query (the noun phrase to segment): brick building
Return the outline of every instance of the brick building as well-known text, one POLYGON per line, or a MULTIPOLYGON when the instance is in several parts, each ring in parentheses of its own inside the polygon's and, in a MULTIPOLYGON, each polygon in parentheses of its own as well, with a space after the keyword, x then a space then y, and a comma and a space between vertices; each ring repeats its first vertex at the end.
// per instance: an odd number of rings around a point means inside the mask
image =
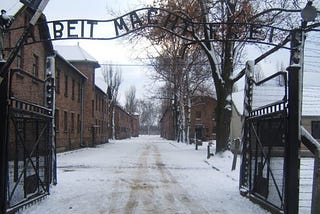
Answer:
MULTIPOLYGON (((95 69, 100 67, 99 63, 89 54, 79 46, 56 46, 57 53, 67 60, 67 62, 82 74, 84 78, 82 82, 75 78, 70 76, 71 74, 67 73, 63 74, 64 81, 60 82, 66 88, 64 93, 68 93, 66 97, 70 97, 71 102, 75 101, 79 103, 80 111, 78 114, 71 110, 68 117, 68 112, 64 112, 64 118, 70 118, 74 113, 74 119, 78 122, 74 124, 80 124, 77 128, 79 129, 80 139, 76 145, 83 146, 95 146, 96 144, 105 143, 108 141, 108 100, 105 92, 95 85, 95 69), (72 97, 77 95, 77 94, 81 95, 72 100, 72 97)), ((68 130, 72 130, 72 123, 66 128, 68 130)), ((69 105, 67 100, 66 105, 69 105)))
MULTIPOLYGON (((39 24, 34 26, 28 35, 27 42, 23 44, 9 68, 8 82, 6 78, 0 84, 1 89, 0 100, 2 113, 1 136, 2 143, 0 149, 1 162, 0 173, 2 177, 0 181, 1 191, 1 210, 10 208, 12 213, 16 208, 33 200, 49 194, 50 184, 57 182, 54 171, 55 155, 55 145, 58 152, 80 148, 82 146, 92 146, 108 141, 108 100, 105 92, 95 85, 95 69, 99 67, 98 62, 78 46, 68 47, 62 47, 55 51, 50 40, 50 36, 45 16, 43 14, 39 20, 39 24), (55 73, 55 91, 53 91, 51 74, 55 73), (54 103, 52 97, 52 90, 56 98, 54 103), (52 111, 52 104, 55 104, 55 112, 52 111)), ((33 15, 34 11, 23 6, 14 16, 14 20, 9 30, 4 33, 3 44, 3 49, 4 60, 8 60, 8 57, 20 38, 26 26, 33 15)), ((5 63, 1 60, 1 66, 5 63)))
MULTIPOLYGON (((35 43, 22 46, 10 67, 8 76, 9 78, 9 94, 12 104, 20 102, 18 101, 23 101, 25 106, 29 104, 43 106, 45 106, 45 82, 46 76, 45 72, 46 68, 46 58, 53 55, 54 51, 51 42, 43 42, 41 43, 35 43)), ((20 28, 23 26, 30 20, 33 14, 31 10, 23 7, 14 15, 14 20, 10 28, 15 29, 4 33, 4 58, 7 58, 23 32, 24 28, 20 28)), ((24 132, 24 138, 35 136, 37 131, 35 125, 36 124, 26 124, 27 131, 22 130, 16 121, 9 120, 9 144, 8 142, 9 159, 15 158, 15 152, 17 151, 19 136, 18 132, 24 132)), ((27 40, 30 43, 36 40, 50 38, 48 27, 44 24, 40 24, 35 26, 32 31, 27 40)), ((27 146, 32 147, 34 142, 25 142, 27 146)), ((39 20, 42 22, 46 21, 45 17, 41 16, 39 20)))
POLYGON ((115 138, 117 139, 121 139, 130 138, 131 136, 131 117, 123 108, 118 105, 115 105, 114 108, 114 113, 115 131, 115 138))
POLYGON ((138 137, 139 135, 139 116, 137 115, 132 115, 126 112, 121 106, 115 104, 114 108, 114 112, 115 132, 115 138, 118 139, 123 139, 133 137, 138 137))
POLYGON ((87 78, 82 72, 75 67, 57 52, 55 59, 55 87, 56 98, 55 119, 56 141, 56 145, 57 151, 63 151, 68 150, 75 149, 80 147, 83 129, 81 122, 83 119, 84 106, 82 101, 84 88, 87 78))
MULTIPOLYGON (((57 152, 75 149, 85 146, 93 146, 97 144, 108 142, 108 103, 106 93, 95 85, 95 69, 100 67, 99 63, 91 56, 79 46, 58 46, 54 48, 50 40, 50 35, 48 27, 45 23, 46 21, 44 14, 39 21, 41 24, 35 26, 28 37, 28 44, 22 46, 9 70, 12 76, 10 93, 13 98, 22 99, 33 104, 45 106, 45 99, 46 59, 50 56, 54 57, 55 65, 55 93, 56 97, 55 114, 55 136, 57 152), (45 40, 46 42, 33 43, 33 41, 45 40)), ((10 28, 13 29, 4 34, 4 55, 6 59, 23 32, 22 26, 26 25, 33 15, 33 11, 23 6, 15 15, 14 20, 10 28)), ((14 129, 11 124, 10 129, 14 129)), ((12 138, 12 142, 16 140, 12 138)))
MULTIPOLYGON (((206 140, 210 140, 215 139, 216 130, 215 115, 216 101, 214 98, 207 96, 197 96, 192 99, 191 103, 190 134, 189 138, 193 138, 196 135, 198 139, 206 140)), ((175 136, 174 129, 175 131, 174 122, 174 116, 172 108, 167 108, 162 117, 160 121, 160 133, 161 137, 171 140, 175 140, 175 136)))
POLYGON ((108 122, 109 124, 108 115, 108 99, 106 93, 100 88, 96 86, 95 87, 95 95, 96 93, 95 102, 95 108, 94 113, 95 123, 94 127, 95 129, 93 133, 94 134, 93 139, 94 139, 93 144, 99 144, 108 142, 108 132, 109 134, 108 127, 109 129, 108 122))
POLYGON ((139 115, 137 114, 133 114, 135 115, 131 115, 131 127, 132 125, 131 132, 132 130, 131 135, 133 137, 138 137, 139 135, 139 126, 140 128, 139 121, 139 115))
POLYGON ((217 102, 214 98, 207 96, 197 96, 192 99, 191 116, 191 121, 190 134, 192 138, 196 132, 197 138, 204 140, 210 140, 215 139, 216 133, 215 111, 217 102))

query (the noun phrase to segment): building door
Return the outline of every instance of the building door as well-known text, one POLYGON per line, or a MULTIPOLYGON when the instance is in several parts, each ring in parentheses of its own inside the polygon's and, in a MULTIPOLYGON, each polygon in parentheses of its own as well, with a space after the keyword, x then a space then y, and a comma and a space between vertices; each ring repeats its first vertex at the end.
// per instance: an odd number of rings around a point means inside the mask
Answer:
POLYGON ((202 139, 203 137, 203 125, 195 125, 195 130, 196 138, 198 139, 202 139))

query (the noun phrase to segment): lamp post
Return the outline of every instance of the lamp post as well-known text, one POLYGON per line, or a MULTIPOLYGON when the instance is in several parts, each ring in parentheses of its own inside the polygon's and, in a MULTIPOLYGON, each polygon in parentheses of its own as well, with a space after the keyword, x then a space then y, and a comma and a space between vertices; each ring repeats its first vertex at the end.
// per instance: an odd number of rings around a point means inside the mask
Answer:
POLYGON ((290 66, 287 68, 289 76, 289 99, 288 122, 288 133, 289 133, 287 146, 285 174, 286 183, 285 190, 285 208, 285 213, 298 214, 299 206, 299 182, 300 160, 299 154, 301 138, 301 132, 300 134, 301 124, 302 96, 303 82, 303 70, 304 48, 305 34, 304 29, 309 21, 313 21, 317 15, 317 11, 312 5, 312 1, 308 1, 307 6, 301 11, 302 23, 301 28, 295 29, 291 32, 291 47, 290 66))
MULTIPOLYGON (((0 118, 2 118, 2 122, 0 124, 0 176, 1 174, 0 181, 0 213, 6 213, 6 197, 7 191, 6 181, 7 177, 6 176, 8 171, 7 164, 7 157, 8 155, 6 143, 7 141, 7 121, 8 117, 7 112, 8 111, 7 106, 7 97, 8 77, 4 76, 0 78, 0 118)), ((0 71, 1 73, 6 61, 3 56, 4 46, 4 33, 10 26, 12 21, 11 17, 7 15, 5 10, 2 9, 0 17, 0 71)))

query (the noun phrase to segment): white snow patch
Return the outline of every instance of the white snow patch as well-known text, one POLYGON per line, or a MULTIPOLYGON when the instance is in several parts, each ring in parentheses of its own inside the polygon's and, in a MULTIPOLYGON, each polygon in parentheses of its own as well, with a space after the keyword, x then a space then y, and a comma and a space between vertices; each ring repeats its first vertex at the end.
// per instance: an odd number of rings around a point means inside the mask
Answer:
POLYGON ((233 156, 229 151, 207 159, 207 141, 195 151, 195 146, 161 139, 157 136, 140 136, 142 137, 118 141, 114 140, 107 144, 101 145, 95 148, 87 148, 58 154, 58 185, 53 187, 49 196, 37 204, 20 212, 25 214, 68 213, 173 213, 252 213, 256 214, 269 213, 239 194, 239 168, 240 160, 238 160, 236 170, 231 171, 232 161, 233 156))

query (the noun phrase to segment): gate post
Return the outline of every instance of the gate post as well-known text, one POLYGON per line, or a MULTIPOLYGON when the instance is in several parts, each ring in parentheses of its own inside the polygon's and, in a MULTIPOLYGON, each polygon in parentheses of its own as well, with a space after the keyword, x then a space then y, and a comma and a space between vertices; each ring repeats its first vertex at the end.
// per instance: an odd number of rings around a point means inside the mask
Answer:
POLYGON ((300 129, 301 125, 302 94, 303 74, 303 58, 304 38, 304 34, 302 29, 296 29, 291 32, 291 50, 290 65, 287 69, 289 78, 289 90, 288 127, 288 142, 286 147, 285 168, 285 192, 284 205, 285 213, 298 214, 299 202, 299 182, 300 160, 299 154, 301 138, 301 133, 300 129))
MULTIPOLYGON (((7 184, 8 164, 7 140, 7 128, 8 108, 7 101, 8 101, 7 97, 8 87, 8 75, 6 75, 0 83, 0 117, 2 122, 0 124, 0 213, 6 213, 7 203, 7 184)), ((2 70, 3 64, 0 64, 0 70, 2 73, 2 70)))

